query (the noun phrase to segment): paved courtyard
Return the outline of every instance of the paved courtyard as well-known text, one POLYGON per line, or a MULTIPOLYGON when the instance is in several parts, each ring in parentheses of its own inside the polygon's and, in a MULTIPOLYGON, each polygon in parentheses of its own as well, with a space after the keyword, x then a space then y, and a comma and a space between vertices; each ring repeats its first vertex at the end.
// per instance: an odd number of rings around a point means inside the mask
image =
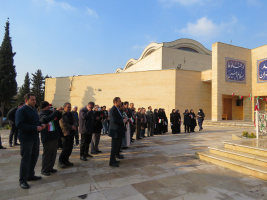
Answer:
MULTIPOLYGON (((194 155, 196 151, 202 151, 211 145, 221 145, 223 141, 230 140, 233 133, 240 135, 245 130, 253 131, 252 129, 231 127, 204 127, 204 131, 195 133, 174 135, 169 133, 164 135, 158 135, 140 141, 136 141, 128 150, 124 150, 123 154, 126 158, 120 162, 120 168, 112 168, 108 166, 110 150, 110 138, 107 136, 101 136, 100 149, 104 153, 97 155, 85 162, 79 160, 79 147, 75 147, 72 155, 69 161, 74 162, 74 167, 63 169, 57 168, 58 172, 48 177, 43 177, 42 181, 29 182, 31 188, 28 190, 24 190, 19 187, 18 179, 20 158, 19 151, 19 147, 15 147, 0 151, 1 158, 0 163, 1 168, 0 175, 0 199, 32 199, 36 200, 49 199, 69 199, 76 200, 83 199, 116 200, 120 199, 129 200, 155 199, 164 200, 172 199, 179 200, 207 200, 211 199, 238 200, 244 200, 267 199, 267 182, 245 175, 202 161, 195 159, 194 155)), ((8 131, 0 131, 3 142, 3 146, 7 147, 8 131)), ((41 155, 39 158, 36 169, 36 174, 40 176, 41 162, 41 155)), ((42 154, 42 146, 41 148, 40 155, 42 154)))

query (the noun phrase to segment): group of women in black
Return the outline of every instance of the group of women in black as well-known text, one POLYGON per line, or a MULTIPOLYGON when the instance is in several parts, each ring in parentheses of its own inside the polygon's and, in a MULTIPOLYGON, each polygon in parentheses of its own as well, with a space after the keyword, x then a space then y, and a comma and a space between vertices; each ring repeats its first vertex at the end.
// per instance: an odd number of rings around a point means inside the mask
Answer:
MULTIPOLYGON (((188 132, 188 133, 193 132, 195 132, 195 128, 197 125, 197 121, 198 119, 199 131, 203 130, 202 124, 203 124, 204 119, 205 115, 202 109, 199 109, 199 111, 196 116, 193 109, 190 110, 190 113, 188 109, 187 108, 183 114, 184 116, 183 126, 184 124, 185 133, 188 132)), ((170 115, 170 119, 172 131, 173 134, 176 134, 181 132, 181 128, 180 127, 182 123, 180 112, 181 111, 173 109, 171 114, 170 115)))
POLYGON ((168 132, 168 119, 165 112, 165 109, 161 108, 157 109, 154 109, 154 113, 155 125, 154 134, 163 134, 167 132, 168 132))

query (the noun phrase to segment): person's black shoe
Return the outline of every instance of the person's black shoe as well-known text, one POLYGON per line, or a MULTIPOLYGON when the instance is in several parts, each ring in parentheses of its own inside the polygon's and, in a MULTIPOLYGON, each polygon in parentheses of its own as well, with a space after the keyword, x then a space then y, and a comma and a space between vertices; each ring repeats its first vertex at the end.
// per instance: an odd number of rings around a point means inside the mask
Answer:
POLYGON ((123 152, 121 149, 119 151, 120 153, 123 152))
POLYGON ((64 164, 69 167, 70 166, 74 166, 74 163, 72 163, 68 161, 64 164))
POLYGON ((13 147, 12 144, 9 144, 9 147, 13 147))
POLYGON ((84 156, 82 156, 81 155, 80 160, 84 161, 88 161, 86 157, 84 156))
POLYGON ((92 152, 90 153, 96 155, 98 153, 96 152, 92 152))
POLYGON ((0 148, 1 149, 7 149, 1 145, 0 148))
POLYGON ((114 162, 115 163, 109 163, 109 166, 115 167, 119 167, 119 164, 114 162))
POLYGON ((23 189, 29 189, 30 188, 29 184, 25 181, 21 181, 20 183, 20 187, 23 189))
POLYGON ((46 176, 50 176, 52 174, 49 172, 41 172, 42 175, 46 176))
POLYGON ((128 149, 128 147, 122 147, 121 149, 126 150, 124 149, 128 149))
POLYGON ((59 167, 63 169, 63 168, 67 168, 67 166, 65 164, 61 163, 59 163, 59 167))
POLYGON ((58 171, 55 169, 53 169, 48 172, 52 173, 56 173, 58 171))
POLYGON ((34 176, 30 177, 26 180, 28 181, 32 181, 41 180, 43 178, 40 176, 34 176))
POLYGON ((101 153, 103 152, 99 150, 97 151, 95 152, 97 153, 101 153))
POLYGON ((120 159, 124 159, 124 156, 122 155, 118 155, 120 156, 115 156, 120 159))
POLYGON ((118 164, 121 162, 116 160, 115 159, 115 163, 119 163, 118 164))
POLYGON ((91 157, 92 159, 93 156, 89 154, 87 154, 86 157, 91 157))

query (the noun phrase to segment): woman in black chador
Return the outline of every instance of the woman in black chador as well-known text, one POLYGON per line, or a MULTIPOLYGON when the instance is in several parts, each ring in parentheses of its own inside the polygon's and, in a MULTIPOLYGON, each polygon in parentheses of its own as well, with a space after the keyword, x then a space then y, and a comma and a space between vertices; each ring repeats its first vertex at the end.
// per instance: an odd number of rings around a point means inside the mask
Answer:
POLYGON ((180 111, 178 110, 176 110, 176 112, 178 120, 178 130, 177 128, 179 134, 181 131, 181 118, 180 111))
POLYGON ((164 131, 164 125, 163 127, 164 123, 164 114, 162 109, 160 108, 158 112, 158 125, 159 129, 158 127, 159 133, 160 134, 162 134, 164 131))
POLYGON ((187 108, 183 114, 184 116, 184 122, 185 134, 186 132, 190 133, 190 127, 191 123, 190 114, 188 110, 187 108))
POLYGON ((194 131, 196 126, 197 126, 196 121, 196 116, 193 109, 191 109, 190 112, 190 118, 191 122, 190 127, 190 132, 196 132, 194 131))
POLYGON ((179 119, 180 114, 175 111, 175 109, 173 109, 171 114, 170 115, 170 120, 171 124, 172 134, 175 134, 180 133, 180 117, 179 119))
POLYGON ((163 109, 163 115, 164 119, 163 128, 163 133, 169 132, 168 131, 168 119, 165 112, 165 109, 163 109))
POLYGON ((202 126, 205 116, 205 115, 202 109, 199 109, 199 111, 197 115, 198 119, 199 131, 203 130, 202 126))

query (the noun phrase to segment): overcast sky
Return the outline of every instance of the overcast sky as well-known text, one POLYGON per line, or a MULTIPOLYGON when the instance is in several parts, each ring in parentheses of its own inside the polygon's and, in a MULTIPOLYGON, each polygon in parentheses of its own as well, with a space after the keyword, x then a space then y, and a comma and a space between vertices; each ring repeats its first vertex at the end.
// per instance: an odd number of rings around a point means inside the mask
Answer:
POLYGON ((12 39, 13 50, 17 53, 14 58, 17 72, 17 79, 19 87, 23 82, 26 72, 32 73, 41 68, 44 75, 48 74, 53 77, 96 74, 113 73, 118 68, 123 68, 130 58, 138 58, 146 46, 152 42, 168 42, 183 38, 195 39, 211 50, 212 43, 217 42, 231 43, 235 45, 247 48, 254 48, 267 44, 267 1, 263 0, 0 0, 0 42, 2 42, 4 34, 4 27, 8 17, 10 18, 10 35, 12 39))

